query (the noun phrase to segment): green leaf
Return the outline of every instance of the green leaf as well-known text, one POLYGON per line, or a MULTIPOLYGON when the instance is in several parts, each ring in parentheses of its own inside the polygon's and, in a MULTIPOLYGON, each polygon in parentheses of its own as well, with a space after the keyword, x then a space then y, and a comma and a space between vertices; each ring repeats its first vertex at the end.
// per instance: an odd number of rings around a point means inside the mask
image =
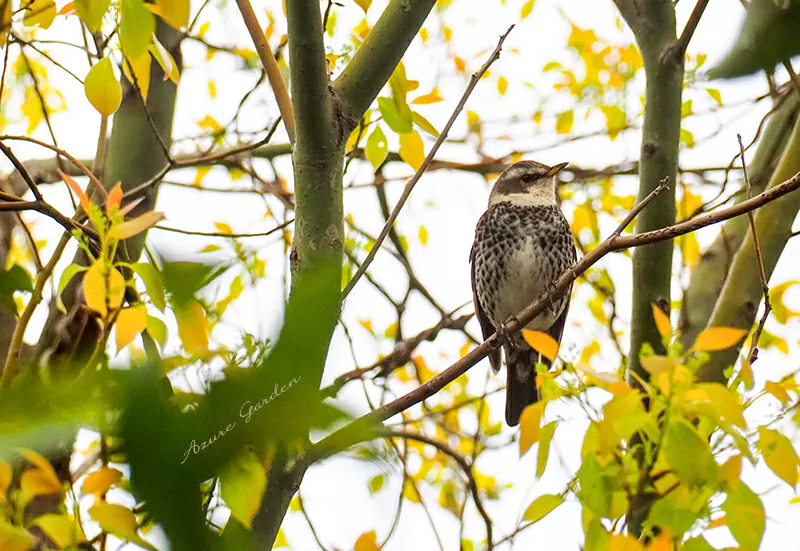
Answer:
POLYGON ((537 466, 536 475, 539 479, 544 473, 549 456, 550 447, 553 436, 558 423, 557 421, 552 421, 546 425, 541 429, 538 452, 537 459, 537 466))
POLYGON ((399 112, 395 103, 391 98, 379 97, 377 100, 381 115, 389 127, 395 132, 399 134, 407 133, 413 131, 413 119, 410 109, 406 115, 399 112))
POLYGON ((61 276, 58 286, 58 296, 59 304, 63 304, 61 301, 61 296, 64 290, 69 283, 75 275, 84 271, 88 270, 88 267, 75 264, 69 264, 65 269, 61 276))
POLYGON ((37 25, 45 29, 49 28, 57 14, 56 6, 54 0, 23 0, 20 7, 25 10, 24 24, 27 26, 33 26, 37 25))
POLYGON ((537 522, 543 518, 564 502, 564 498, 560 495, 552 494, 543 494, 535 499, 527 508, 523 515, 523 519, 533 523, 537 522))
POLYGON ((735 491, 729 492, 728 497, 721 507, 726 515, 726 523, 742 551, 755 551, 759 548, 765 529, 765 510, 760 499, 744 482, 740 482, 735 491))
POLYGON ((136 59, 147 51, 147 47, 152 41, 152 37, 155 30, 155 20, 153 15, 144 5, 143 0, 122 0, 120 31, 120 39, 124 55, 130 59, 136 59))
POLYGON ((0 305, 11 313, 17 315, 16 305, 13 296, 15 292, 33 292, 33 284, 31 275, 21 265, 15 264, 7 271, 0 271, 0 305))
POLYGON ((232 516, 248 528, 251 528, 253 519, 258 510, 264 492, 266 488, 266 473, 264 468, 252 451, 246 450, 229 463, 220 476, 220 485, 222 498, 230 509, 232 516))
POLYGON ((162 348, 165 346, 167 338, 167 328, 165 323, 161 320, 153 316, 148 315, 147 318, 146 329, 148 333, 154 340, 160 344, 162 348))
POLYGON ((101 60, 93 66, 85 78, 84 83, 85 93, 87 98, 94 108, 103 116, 107 117, 114 113, 119 108, 122 98, 122 88, 114 73, 112 64, 110 58, 106 57, 101 60))
POLYGON ((430 134, 435 137, 438 137, 440 134, 436 128, 426 119, 423 116, 416 112, 412 112, 412 119, 414 123, 422 129, 430 134))
POLYGON ((131 269, 142 279, 151 302, 155 306, 162 312, 164 312, 166 305, 164 286, 158 271, 151 263, 138 263, 132 265, 131 269))
POLYGON ((92 32, 96 32, 100 31, 103 16, 107 12, 110 5, 110 0, 74 0, 73 3, 80 18, 92 32))
POLYGON ((365 150, 365 155, 367 159, 376 171, 386 159, 389 150, 387 138, 381 128, 377 126, 370 135, 367 140, 365 150))
POLYGON ((707 481, 710 468, 713 461, 707 440, 699 435, 693 426, 682 418, 674 418, 668 425, 662 449, 668 464, 673 473, 683 482, 690 485, 701 485, 707 481))
POLYGON ((369 484, 369 488, 370 494, 375 494, 380 491, 383 487, 385 482, 385 474, 379 474, 370 479, 369 484))

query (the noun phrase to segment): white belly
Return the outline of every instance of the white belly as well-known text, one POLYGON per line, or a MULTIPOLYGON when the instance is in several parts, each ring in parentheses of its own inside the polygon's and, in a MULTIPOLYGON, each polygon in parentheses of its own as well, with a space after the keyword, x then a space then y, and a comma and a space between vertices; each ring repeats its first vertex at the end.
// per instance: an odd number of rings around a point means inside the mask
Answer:
MULTIPOLYGON (((542 294, 547 291, 550 282, 546 270, 541 270, 542 266, 531 260, 541 256, 540 252, 533 244, 533 240, 527 239, 524 247, 511 252, 506 265, 506 277, 499 288, 498 299, 495 314, 495 319, 504 321, 510 317, 517 314, 533 302, 542 294)), ((558 312, 553 312, 548 304, 547 308, 526 326, 528 329, 543 331, 551 327, 556 320, 558 312)))

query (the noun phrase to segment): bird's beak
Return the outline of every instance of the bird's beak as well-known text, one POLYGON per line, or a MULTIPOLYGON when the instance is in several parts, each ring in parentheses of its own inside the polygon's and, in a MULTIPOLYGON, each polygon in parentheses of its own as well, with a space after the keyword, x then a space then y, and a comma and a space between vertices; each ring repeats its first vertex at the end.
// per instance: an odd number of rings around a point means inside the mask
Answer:
POLYGON ((564 163, 557 164, 550 168, 545 175, 547 177, 554 177, 563 170, 570 164, 566 162, 564 163))

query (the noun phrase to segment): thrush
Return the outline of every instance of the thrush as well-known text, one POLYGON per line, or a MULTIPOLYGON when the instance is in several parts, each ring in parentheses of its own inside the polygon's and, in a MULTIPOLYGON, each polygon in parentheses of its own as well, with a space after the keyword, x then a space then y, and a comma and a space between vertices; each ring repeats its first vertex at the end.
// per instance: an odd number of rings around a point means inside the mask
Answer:
MULTIPOLYGON (((471 273, 475 311, 485 339, 497 331, 510 318, 547 293, 553 284, 576 261, 576 251, 569 224, 556 202, 556 177, 569 163, 563 163, 551 167, 532 161, 521 161, 508 168, 500 175, 491 192, 487 209, 478 222, 470 255, 471 273)), ((506 407, 505 416, 508 426, 517 426, 523 409, 538 400, 535 367, 540 358, 520 334, 504 336, 503 353, 507 370, 506 407)), ((547 333, 560 343, 568 311, 570 291, 561 297, 551 300, 543 312, 525 327, 547 333)), ((489 354, 490 366, 496 374, 501 366, 501 349, 489 354)), ((550 367, 550 361, 542 355, 541 362, 550 367)))

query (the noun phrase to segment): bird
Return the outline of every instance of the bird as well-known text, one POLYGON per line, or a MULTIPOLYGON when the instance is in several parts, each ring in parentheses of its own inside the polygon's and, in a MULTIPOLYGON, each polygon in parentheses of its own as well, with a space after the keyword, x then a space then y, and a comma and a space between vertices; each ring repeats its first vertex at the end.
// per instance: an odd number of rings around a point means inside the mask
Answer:
MULTIPOLYGON (((479 219, 470 253, 471 275, 475 313, 481 328, 484 340, 499 330, 503 333, 504 323, 540 297, 546 295, 557 279, 575 263, 577 256, 570 226, 556 200, 556 177, 569 163, 562 163, 551 166, 527 160, 515 163, 500 174, 491 191, 486 212, 479 219)), ((507 377, 505 418, 509 427, 518 425, 523 410, 540 399, 536 383, 535 364, 540 361, 550 368, 550 361, 533 350, 520 334, 510 335, 502 334, 502 352, 505 359, 507 377)), ((525 328, 547 333, 560 344, 568 312, 572 285, 561 298, 552 299, 544 311, 528 324, 525 328)), ((495 349, 489 355, 491 368, 496 374, 501 368, 501 349, 495 349)))

